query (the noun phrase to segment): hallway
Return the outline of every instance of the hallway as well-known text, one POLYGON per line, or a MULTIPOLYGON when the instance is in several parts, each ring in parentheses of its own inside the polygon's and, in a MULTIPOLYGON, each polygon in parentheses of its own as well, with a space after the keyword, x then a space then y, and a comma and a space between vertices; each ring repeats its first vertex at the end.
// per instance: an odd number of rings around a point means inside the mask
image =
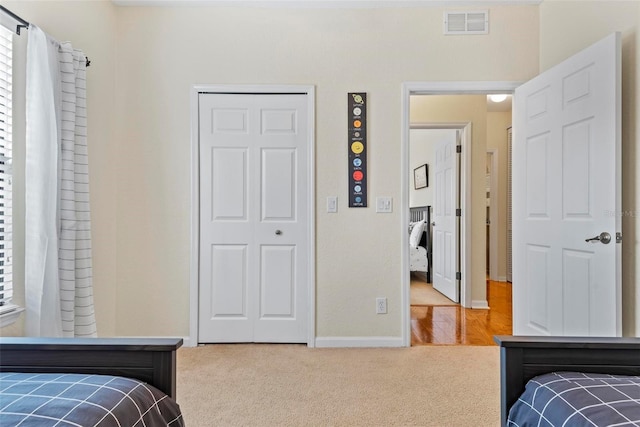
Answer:
POLYGON ((512 331, 512 300, 511 283, 503 282, 487 281, 487 297, 490 310, 474 309, 467 309, 458 305, 440 306, 411 306, 411 346, 438 344, 469 345, 494 345, 493 335, 510 335, 512 331))

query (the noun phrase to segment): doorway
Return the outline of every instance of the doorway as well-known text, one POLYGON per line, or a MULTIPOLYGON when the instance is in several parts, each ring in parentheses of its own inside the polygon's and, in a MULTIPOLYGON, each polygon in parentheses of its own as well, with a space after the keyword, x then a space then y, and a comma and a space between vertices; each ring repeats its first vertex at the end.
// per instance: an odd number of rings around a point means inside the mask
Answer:
MULTIPOLYGON (((478 207, 471 204, 471 194, 476 192, 478 186, 472 184, 472 177, 484 175, 485 152, 484 147, 480 156, 481 166, 479 172, 471 169, 472 161, 477 160, 478 154, 472 157, 472 150, 463 148, 460 158, 461 175, 460 182, 460 207, 461 211, 460 224, 459 269, 461 304, 463 308, 488 309, 486 289, 484 262, 471 260, 472 246, 472 230, 483 230, 485 226, 484 211, 479 218, 473 214, 478 207)), ((409 218, 408 205, 409 179, 411 175, 409 165, 409 130, 414 113, 411 109, 411 97, 418 95, 431 95, 435 96, 452 95, 485 95, 493 93, 513 93, 518 82, 456 82, 446 83, 438 82, 426 83, 407 83, 403 85, 402 134, 402 175, 403 201, 401 205, 403 222, 402 229, 407 230, 409 218)), ((410 286, 408 260, 408 235, 403 237, 403 275, 402 303, 403 311, 403 345, 411 346, 410 286)), ((466 129, 467 140, 471 142, 471 134, 474 130, 470 124, 466 129)), ((484 191, 483 179, 479 178, 480 192, 484 191)), ((436 116, 435 122, 443 122, 442 118, 436 116)), ((485 198, 479 198, 483 203, 485 198)))
POLYGON ((192 93, 192 239, 190 302, 190 344, 213 342, 285 342, 314 344, 315 316, 314 191, 313 86, 194 86, 192 93))
MULTIPOLYGON (((455 304, 460 303, 460 291, 456 273, 459 271, 459 217, 456 212, 460 205, 459 199, 460 193, 460 153, 455 147, 467 146, 467 140, 464 136, 468 124, 446 123, 439 124, 415 123, 410 126, 410 162, 414 177, 414 183, 410 188, 410 211, 425 209, 425 232, 424 236, 428 269, 426 276, 429 280, 427 286, 445 297, 445 302, 455 304), (415 173, 421 169, 426 172, 429 179, 426 186, 416 185, 415 173)), ((419 255, 412 246, 410 271, 420 271, 419 255)), ((442 300, 436 294, 433 300, 442 300)), ((425 302, 432 298, 424 298, 425 302)))
POLYGON ((487 256, 486 269, 487 279, 496 280, 497 272, 497 240, 498 222, 497 218, 498 214, 497 197, 497 159, 498 155, 496 149, 487 149, 485 186, 486 190, 486 252, 487 256))

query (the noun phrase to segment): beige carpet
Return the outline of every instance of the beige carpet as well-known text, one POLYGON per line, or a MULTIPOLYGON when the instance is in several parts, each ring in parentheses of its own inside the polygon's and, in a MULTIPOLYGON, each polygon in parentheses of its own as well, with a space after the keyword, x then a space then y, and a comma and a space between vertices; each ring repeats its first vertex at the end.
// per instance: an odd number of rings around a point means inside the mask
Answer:
POLYGON ((301 345, 255 344, 231 344, 179 349, 178 354, 178 374, 177 396, 188 427, 235 426, 499 426, 499 347, 443 346, 428 346, 394 349, 311 349, 301 345))
POLYGON ((432 284, 428 283, 423 279, 419 278, 413 274, 411 275, 410 296, 410 305, 457 305, 454 302, 433 288, 432 284))

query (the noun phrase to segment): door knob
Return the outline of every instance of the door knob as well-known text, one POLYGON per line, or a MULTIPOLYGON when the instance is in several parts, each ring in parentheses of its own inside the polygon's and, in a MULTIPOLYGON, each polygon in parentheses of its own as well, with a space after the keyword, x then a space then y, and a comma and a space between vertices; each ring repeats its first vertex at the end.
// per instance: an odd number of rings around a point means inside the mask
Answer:
POLYGON ((610 243, 611 239, 611 235, 607 232, 603 232, 599 235, 592 238, 586 239, 584 240, 587 242, 591 242, 595 243, 596 241, 600 241, 601 243, 606 244, 610 243))
POLYGON ((434 222, 432 222, 431 225, 434 226, 437 224, 434 222))
POLYGON ((282 235, 282 231, 280 230, 276 230, 275 233, 277 235, 282 235))

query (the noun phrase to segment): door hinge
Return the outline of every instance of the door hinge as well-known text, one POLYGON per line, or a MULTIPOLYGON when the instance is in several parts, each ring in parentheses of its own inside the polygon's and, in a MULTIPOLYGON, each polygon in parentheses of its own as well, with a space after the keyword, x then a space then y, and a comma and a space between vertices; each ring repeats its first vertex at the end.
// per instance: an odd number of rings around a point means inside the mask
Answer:
POLYGON ((620 232, 616 232, 616 243, 622 243, 623 237, 622 238, 622 233, 620 232))
POLYGON ((462 277, 461 272, 456 272, 456 280, 461 280, 462 277))
POLYGON ((457 217, 461 217, 462 215, 462 211, 459 207, 457 210, 456 208, 456 215, 457 217))
POLYGON ((457 145, 456 148, 456 153, 462 153, 462 145, 457 145))

